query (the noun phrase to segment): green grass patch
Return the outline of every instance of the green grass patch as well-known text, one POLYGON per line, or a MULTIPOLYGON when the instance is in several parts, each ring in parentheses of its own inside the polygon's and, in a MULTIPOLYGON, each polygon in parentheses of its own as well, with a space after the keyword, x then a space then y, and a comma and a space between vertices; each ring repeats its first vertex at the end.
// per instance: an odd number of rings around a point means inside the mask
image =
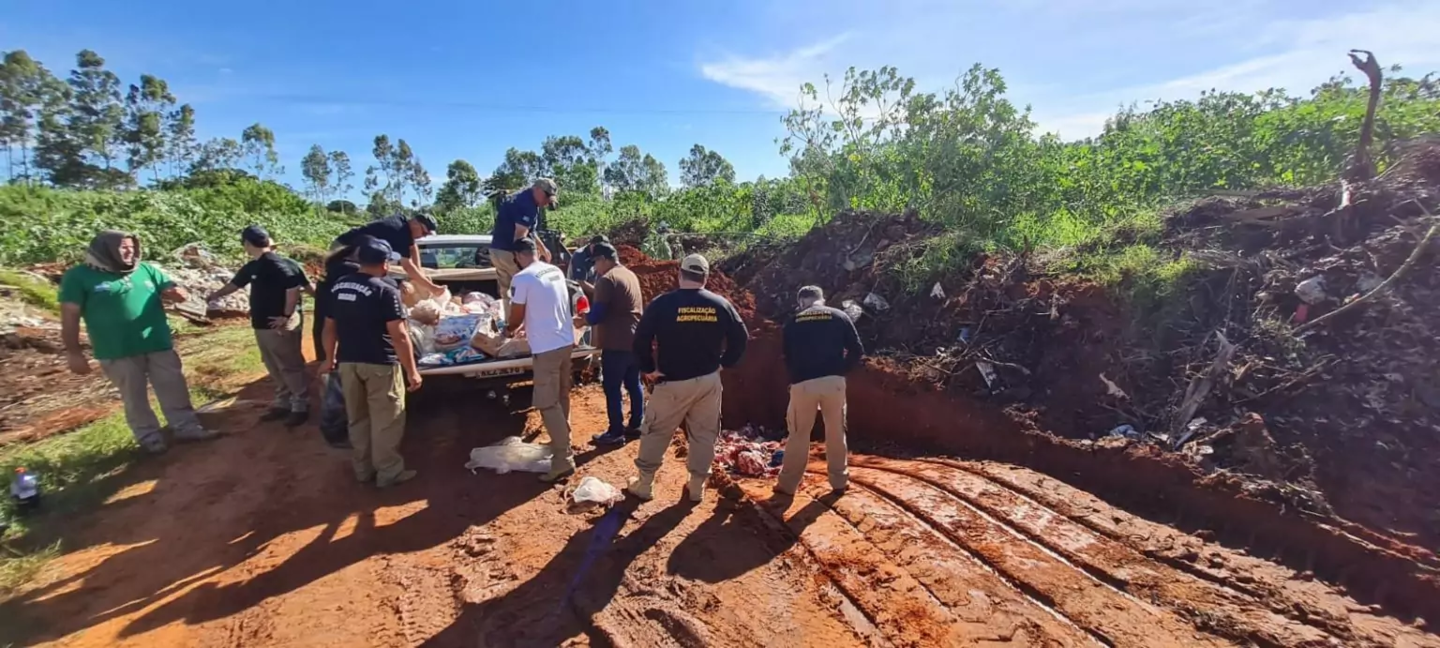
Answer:
POLYGON ((22 467, 39 476, 45 501, 43 511, 32 515, 18 515, 8 497, 0 507, 0 514, 12 522, 7 537, 18 538, 29 532, 34 521, 41 517, 74 510, 95 499, 94 490, 87 487, 122 469, 139 454, 139 449, 121 413, 117 412, 67 433, 50 437, 37 442, 0 448, 0 474, 4 475, 6 488, 16 469, 22 467))
POLYGON ((890 258, 884 260, 888 272, 900 281, 902 289, 907 292, 928 292, 931 283, 940 277, 962 271, 974 261, 975 255, 983 251, 983 247, 962 231, 949 231, 911 244, 893 246, 882 254, 890 258))
POLYGON ((60 555, 60 542, 27 552, 12 548, 0 543, 0 597, 4 597, 35 578, 47 563, 60 555))
POLYGON ((54 314, 59 314, 58 288, 52 283, 46 279, 22 272, 0 269, 0 284, 15 287, 18 291, 20 299, 27 304, 54 314))
MULTIPOLYGON (((59 544, 20 549, 36 542, 37 528, 55 520, 93 509, 123 485, 125 469, 143 454, 119 410, 87 425, 31 443, 0 448, 0 471, 5 489, 16 469, 22 466, 40 477, 44 501, 40 511, 21 516, 7 496, 0 504, 0 516, 11 524, 0 541, 0 599, 33 577, 46 562, 59 554, 59 544)), ((181 343, 192 400, 196 406, 230 395, 238 376, 252 376, 264 370, 252 333, 248 327, 229 326, 216 329, 206 329, 181 343)), ((152 400, 151 406, 160 414, 159 406, 152 400)))

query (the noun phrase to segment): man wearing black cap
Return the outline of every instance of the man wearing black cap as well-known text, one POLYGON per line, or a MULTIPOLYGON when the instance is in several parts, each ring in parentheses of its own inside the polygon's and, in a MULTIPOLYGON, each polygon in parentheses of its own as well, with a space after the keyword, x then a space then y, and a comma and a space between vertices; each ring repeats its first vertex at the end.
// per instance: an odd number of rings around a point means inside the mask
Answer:
POLYGON ((398 450, 403 437, 405 422, 405 392, 418 390, 422 383, 407 329, 399 292, 391 282, 385 280, 392 251, 386 241, 366 238, 356 247, 356 259, 360 266, 359 272, 340 278, 331 289, 332 301, 325 325, 324 335, 328 360, 322 364, 322 371, 339 371, 343 388, 356 479, 384 488, 412 479, 417 473, 406 469, 398 450))
POLYGON ((582 285, 591 298, 591 311, 585 315, 587 322, 594 327, 594 344, 602 350, 602 382, 606 400, 609 425, 606 432, 591 439, 597 445, 623 444, 640 436, 640 426, 644 416, 644 396, 641 385, 639 363, 634 351, 635 332, 642 315, 644 301, 638 278, 633 272, 619 263, 617 250, 607 242, 591 244, 596 271, 599 277, 594 286, 582 285), (631 406, 629 424, 625 424, 622 387, 629 393, 631 406))
POLYGON ((540 178, 529 188, 506 197, 498 205, 490 249, 491 262, 496 271, 504 314, 510 311, 509 297, 512 279, 521 269, 516 260, 516 245, 518 241, 529 239, 537 250, 539 260, 548 263, 551 259, 551 253, 533 232, 539 222, 539 209, 544 208, 555 208, 559 186, 550 178, 540 178))
POLYGON ((338 237, 332 247, 332 252, 344 251, 346 256, 352 256, 354 249, 366 236, 385 241, 395 253, 400 255, 401 265, 409 279, 429 294, 439 294, 443 289, 428 279, 423 270, 416 239, 435 234, 438 226, 436 219, 431 214, 421 213, 409 218, 397 215, 379 219, 353 229, 338 237))
POLYGON ((720 426, 722 388, 719 370, 737 365, 746 350, 748 333, 735 307, 727 299, 703 289, 710 269, 707 259, 694 253, 680 261, 679 289, 656 298, 646 309, 637 327, 634 348, 641 369, 655 384, 644 421, 639 452, 635 462, 640 474, 629 482, 626 490, 642 500, 653 499, 653 481, 676 429, 686 422, 688 449, 687 466, 690 476, 688 491, 691 502, 701 502, 713 459, 720 426))
POLYGON ((829 481, 833 491, 844 492, 848 484, 846 433, 846 375, 860 364, 863 357, 863 348, 853 323, 845 312, 825 305, 823 290, 816 286, 804 286, 797 294, 799 310, 783 327, 783 353, 791 384, 787 420, 789 432, 783 465, 775 491, 782 495, 793 495, 800 484, 809 454, 809 443, 817 411, 823 416, 829 481))
POLYGON ((213 302, 249 285, 251 320, 262 360, 276 389, 275 398, 269 412, 261 417, 262 421, 284 420, 288 427, 302 425, 308 418, 307 381, 304 370, 305 361, 302 353, 303 319, 300 313, 301 293, 309 284, 302 268, 295 262, 276 253, 268 232, 258 225, 251 225, 241 231, 242 246, 252 260, 245 264, 224 287, 208 296, 207 302, 213 302))
POLYGON ((578 282, 590 282, 596 277, 595 266, 596 246, 601 244, 610 245, 609 237, 603 234, 592 237, 587 245, 580 248, 573 254, 570 260, 569 270, 570 280, 578 282))
POLYGON ((514 335, 522 324, 532 352, 534 384, 532 404, 540 412, 551 442, 552 456, 550 471, 541 477, 542 482, 555 482, 573 475, 575 470, 568 418, 570 407, 569 399, 572 379, 572 354, 575 342, 575 317, 571 310, 569 289, 562 270, 538 259, 534 241, 522 239, 514 243, 515 259, 522 270, 514 276, 510 298, 511 304, 505 331, 507 335, 514 335))

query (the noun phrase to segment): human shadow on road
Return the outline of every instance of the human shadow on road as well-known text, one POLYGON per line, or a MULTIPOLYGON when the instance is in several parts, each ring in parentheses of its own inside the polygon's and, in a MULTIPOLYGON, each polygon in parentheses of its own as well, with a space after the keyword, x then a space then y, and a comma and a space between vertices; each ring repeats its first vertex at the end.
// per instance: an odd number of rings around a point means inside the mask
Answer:
POLYGON ((605 608, 615 596, 631 564, 641 555, 678 527, 696 506, 687 500, 675 503, 653 515, 633 531, 616 540, 607 537, 606 518, 617 516, 621 525, 632 516, 640 503, 631 497, 597 519, 592 527, 572 536, 563 549, 535 576, 502 596, 466 607, 451 625, 424 643, 424 648, 456 648, 480 645, 529 646, 555 646, 568 637, 590 632, 590 619, 605 608))
POLYGON ((812 501, 782 523, 779 511, 758 509, 759 504, 725 498, 716 508, 716 512, 682 540, 667 561, 667 572, 683 577, 710 583, 719 583, 739 577, 772 561, 795 545, 802 531, 830 509, 819 500, 812 501), (750 543, 736 545, 734 538, 743 534, 763 538, 764 545, 750 543), (785 529, 775 529, 780 524, 785 524, 785 529))
MULTIPOLYGON (((227 617, 294 590, 378 554, 417 551, 441 545, 546 491, 540 482, 471 474, 462 468, 470 448, 520 434, 524 427, 523 403, 509 409, 476 396, 461 380, 452 393, 437 380, 413 396, 402 455, 421 474, 416 480, 384 491, 353 482, 347 453, 328 449, 313 425, 293 430, 255 423, 260 410, 241 408, 224 414, 227 438, 189 450, 165 465, 143 506, 130 505, 89 523, 100 524, 107 542, 130 546, 59 586, 28 592, 6 603, 6 612, 22 619, 44 620, 29 636, 16 638, 22 646, 52 640, 164 602, 123 627, 121 636, 132 636, 179 621, 192 625, 227 617), (277 552, 278 564, 267 564, 265 554, 279 542, 295 542, 290 533, 317 528, 319 535, 294 552, 277 552), (381 507, 417 506, 424 507, 390 524, 377 525, 374 512, 381 507), (192 583, 235 570, 248 576, 223 585, 207 583, 166 601, 192 583)), ((239 398, 265 402, 273 392, 263 379, 242 389, 239 398)))

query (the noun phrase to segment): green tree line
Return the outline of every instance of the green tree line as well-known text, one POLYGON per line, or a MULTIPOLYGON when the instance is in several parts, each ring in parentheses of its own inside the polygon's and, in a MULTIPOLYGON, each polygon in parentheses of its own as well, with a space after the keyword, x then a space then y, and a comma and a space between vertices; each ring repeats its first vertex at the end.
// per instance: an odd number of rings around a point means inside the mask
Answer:
MULTIPOLYGON (((782 119, 786 134, 776 143, 791 165, 787 177, 738 182, 733 166, 720 154, 697 143, 678 164, 675 185, 665 163, 631 143, 617 146, 607 128, 547 137, 533 149, 509 148, 489 174, 467 159, 452 160, 441 178, 433 178, 407 140, 379 133, 359 174, 347 152, 312 145, 299 164, 304 187, 296 193, 274 181, 282 171, 273 131, 257 122, 234 138, 195 139, 195 111, 172 95, 164 81, 148 74, 126 88, 96 53, 83 50, 63 81, 19 50, 5 53, 0 69, 0 132, 10 183, 28 191, 59 191, 42 204, 79 204, 76 228, 112 219, 129 207, 153 210, 159 198, 79 197, 76 191, 128 192, 148 183, 148 193, 172 194, 203 214, 219 205, 244 207, 240 216, 216 214, 213 223, 301 212, 291 240, 323 244, 335 229, 368 217, 421 208, 437 212, 444 232, 485 232, 493 220, 493 197, 520 189, 537 177, 554 177, 562 187, 561 209, 548 215, 549 225, 577 237, 640 219, 685 231, 795 237, 843 208, 892 212, 913 208, 944 227, 946 234, 930 244, 921 267, 934 270, 977 249, 1094 245, 1118 229, 1154 226, 1157 208, 1170 200, 1216 190, 1312 184, 1333 180, 1353 151, 1368 92, 1348 76, 1337 76, 1303 96, 1272 88, 1255 93, 1209 92, 1194 100, 1154 102, 1120 109, 1097 137, 1071 142, 1043 133, 1026 108, 1009 101, 1001 72, 975 65, 944 92, 924 92, 894 67, 849 71, 840 79, 802 86, 803 104, 782 119), (348 200, 358 187, 365 205, 348 200)), ((1376 125, 1377 161, 1383 170, 1396 143, 1440 131, 1440 91, 1430 77, 1406 77, 1393 67, 1385 81, 1376 125)), ((3 241, 0 260, 34 259, 53 252, 25 241, 3 241)), ((0 199, 0 216, 35 218, 36 199, 0 199)), ((163 240, 193 231, 156 227, 163 240)))

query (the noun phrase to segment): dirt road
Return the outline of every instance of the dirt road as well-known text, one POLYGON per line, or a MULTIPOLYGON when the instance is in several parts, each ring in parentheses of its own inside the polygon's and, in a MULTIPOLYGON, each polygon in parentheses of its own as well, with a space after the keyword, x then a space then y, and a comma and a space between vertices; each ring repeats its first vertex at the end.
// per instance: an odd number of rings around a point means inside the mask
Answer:
MULTIPOLYGON (((1133 516, 1039 473, 1000 464, 856 457, 851 491, 835 498, 816 474, 793 501, 771 501, 768 483, 723 483, 698 507, 682 502, 683 466, 672 459, 661 472, 656 501, 585 516, 566 514, 562 490, 541 485, 530 474, 471 474, 462 468, 470 448, 538 429, 538 418, 466 392, 448 391, 436 381, 418 396, 404 451, 421 478, 388 492, 360 486, 349 477, 345 454, 323 447, 312 427, 299 432, 256 422, 269 386, 252 383, 232 406, 209 416, 228 438, 134 466, 117 480, 114 493, 100 511, 75 521, 62 558, 4 607, 20 624, 0 637, 21 645, 90 646, 738 646, 1105 645, 1440 646, 1440 640, 1303 574, 1133 516)), ((582 455, 582 471, 619 485, 632 470, 634 447, 582 455)), ((577 392, 573 418, 579 440, 602 430, 603 398, 593 386, 577 392)))

